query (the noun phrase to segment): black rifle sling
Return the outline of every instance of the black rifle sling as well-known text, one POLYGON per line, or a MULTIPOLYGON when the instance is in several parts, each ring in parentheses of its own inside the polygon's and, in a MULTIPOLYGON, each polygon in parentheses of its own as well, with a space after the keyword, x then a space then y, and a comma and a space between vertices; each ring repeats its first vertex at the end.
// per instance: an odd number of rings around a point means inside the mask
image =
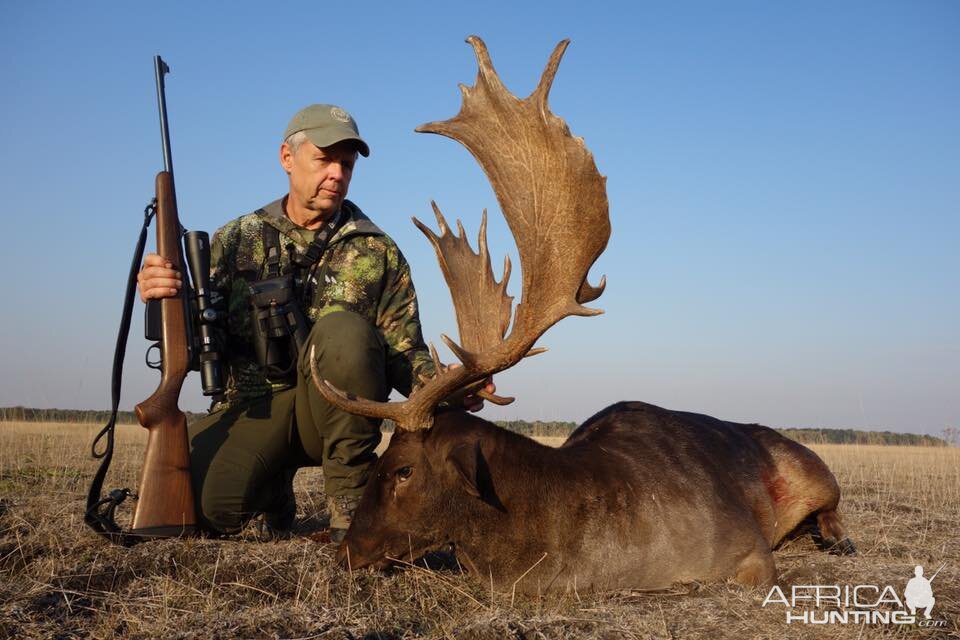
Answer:
POLYGON ((114 355, 111 380, 112 400, 111 416, 108 422, 98 434, 92 443, 91 452, 95 459, 101 459, 101 463, 92 481, 88 494, 84 520, 95 532, 111 541, 129 547, 140 539, 123 532, 114 517, 115 508, 129 496, 135 494, 128 488, 112 490, 106 498, 101 496, 102 486, 113 456, 115 429, 120 398, 123 363, 130 326, 137 281, 147 237, 147 230, 156 211, 156 198, 144 209, 144 220, 129 272, 120 326, 118 333, 114 355), (106 444, 103 452, 98 452, 98 445, 105 436, 106 444))
POLYGON ((345 223, 347 217, 342 210, 337 212, 336 217, 331 224, 325 225, 317 231, 313 241, 308 247, 304 254, 294 256, 293 261, 300 267, 303 274, 303 289, 301 297, 305 305, 312 303, 312 297, 316 285, 323 283, 317 283, 317 269, 330 241, 345 223))
MULTIPOLYGON (((294 281, 300 289, 298 297, 303 304, 309 305, 315 277, 315 271, 331 240, 343 225, 347 217, 341 209, 332 224, 326 224, 316 231, 314 238, 304 253, 298 253, 291 249, 291 267, 296 270, 294 281)), ((264 247, 265 262, 261 276, 264 279, 280 276, 280 233, 278 229, 264 220, 262 227, 262 239, 264 247)), ((264 218, 269 214, 260 208, 256 213, 264 218)))
POLYGON ((262 209, 255 211, 263 219, 262 226, 262 240, 264 247, 265 263, 261 275, 261 279, 267 279, 274 278, 279 276, 280 255, 279 244, 279 230, 271 225, 266 223, 265 219, 268 214, 262 209))

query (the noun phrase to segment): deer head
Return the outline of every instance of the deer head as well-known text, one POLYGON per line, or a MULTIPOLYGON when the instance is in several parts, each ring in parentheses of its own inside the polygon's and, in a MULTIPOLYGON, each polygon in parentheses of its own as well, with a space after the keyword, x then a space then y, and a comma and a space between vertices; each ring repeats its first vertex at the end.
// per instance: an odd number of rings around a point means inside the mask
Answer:
MULTIPOLYGON (((441 363, 431 344, 436 373, 402 402, 380 403, 347 395, 320 378, 311 352, 312 377, 322 395, 335 406, 358 415, 391 419, 406 431, 431 427, 435 408, 453 392, 512 366, 524 357, 545 351, 533 346, 550 326, 571 315, 592 316, 603 311, 582 306, 600 296, 605 286, 605 277, 595 288, 587 282, 588 271, 608 243, 610 228, 605 183, 582 139, 571 135, 565 122, 550 111, 546 100, 568 40, 557 44, 535 90, 524 100, 507 91, 494 69, 484 42, 476 35, 466 38, 475 51, 479 68, 474 87, 460 86, 464 98, 460 111, 453 119, 421 125, 416 131, 443 135, 462 143, 478 161, 490 181, 517 246, 522 270, 522 297, 515 310, 506 291, 511 262, 505 257, 503 275, 499 283, 493 275, 486 240, 486 210, 481 220, 477 254, 473 251, 458 220, 458 235, 453 235, 437 205, 432 204, 440 232, 436 234, 414 217, 414 223, 433 245, 454 303, 461 342, 440 336, 463 366, 452 368, 441 363)), ((508 403, 512 398, 491 397, 493 402, 508 403)))

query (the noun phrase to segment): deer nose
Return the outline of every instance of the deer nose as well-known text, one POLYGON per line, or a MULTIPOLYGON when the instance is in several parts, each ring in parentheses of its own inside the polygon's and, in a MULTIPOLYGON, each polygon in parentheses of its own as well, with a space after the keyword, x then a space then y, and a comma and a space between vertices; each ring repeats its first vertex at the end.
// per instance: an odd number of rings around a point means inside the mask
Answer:
POLYGON ((371 559, 364 554, 348 537, 339 546, 336 553, 336 559, 338 563, 342 568, 350 570, 365 567, 371 564, 371 559))
POLYGON ((371 550, 364 551, 348 534, 336 551, 336 560, 343 569, 354 570, 372 566, 378 568, 382 568, 383 559, 381 554, 371 550))

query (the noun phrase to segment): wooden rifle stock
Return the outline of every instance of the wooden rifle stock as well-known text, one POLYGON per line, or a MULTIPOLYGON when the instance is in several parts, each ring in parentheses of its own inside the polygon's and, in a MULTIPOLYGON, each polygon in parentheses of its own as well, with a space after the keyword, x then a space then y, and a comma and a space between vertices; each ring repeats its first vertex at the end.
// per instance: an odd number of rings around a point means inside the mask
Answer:
MULTIPOLYGON (((181 389, 190 367, 188 343, 187 294, 186 277, 177 297, 161 299, 162 339, 160 346, 162 359, 162 374, 160 384, 153 394, 134 408, 140 424, 148 430, 148 442, 139 484, 138 498, 131 534, 144 537, 159 538, 193 535, 197 531, 194 495, 191 480, 189 449, 186 419, 178 404, 181 389)), ((181 250, 181 228, 178 216, 172 172, 162 170, 156 177, 157 219, 157 253, 173 264, 173 268, 182 274, 186 273, 181 250)))

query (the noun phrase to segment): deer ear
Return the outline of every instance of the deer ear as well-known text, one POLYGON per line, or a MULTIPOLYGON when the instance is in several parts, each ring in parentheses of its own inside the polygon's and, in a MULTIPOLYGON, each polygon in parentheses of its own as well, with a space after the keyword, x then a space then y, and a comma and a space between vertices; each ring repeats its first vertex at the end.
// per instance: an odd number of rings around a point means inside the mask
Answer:
POLYGON ((477 498, 481 497, 478 474, 479 462, 482 458, 482 454, 479 441, 475 441, 471 443, 462 444, 453 448, 447 456, 447 460, 453 467, 461 479, 467 492, 477 498))

